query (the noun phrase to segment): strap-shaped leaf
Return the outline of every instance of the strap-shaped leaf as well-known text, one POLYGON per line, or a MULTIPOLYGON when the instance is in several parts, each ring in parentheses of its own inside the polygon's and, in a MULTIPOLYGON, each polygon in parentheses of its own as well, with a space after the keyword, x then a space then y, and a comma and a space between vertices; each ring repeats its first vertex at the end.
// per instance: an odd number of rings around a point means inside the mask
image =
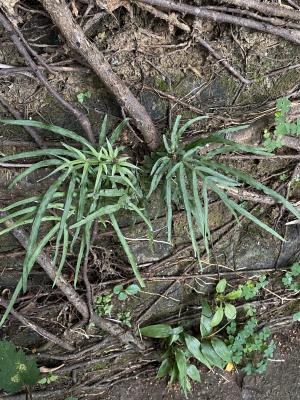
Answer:
POLYGON ((112 212, 109 216, 113 227, 116 233, 125 253, 126 254, 134 274, 140 285, 143 289, 145 286, 145 284, 142 277, 139 272, 138 269, 135 257, 131 251, 127 242, 119 227, 118 223, 113 213, 112 212))
POLYGON ((12 182, 10 183, 9 188, 13 187, 17 183, 23 179, 27 176, 39 169, 44 168, 48 168, 46 167, 57 165, 61 165, 62 163, 62 161, 57 159, 53 159, 49 160, 46 160, 38 162, 34 164, 30 167, 16 176, 12 182))
POLYGON ((28 271, 28 263, 34 249, 38 235, 40 226, 41 225, 41 221, 48 206, 53 197, 54 194, 65 180, 68 176, 70 174, 70 170, 66 170, 65 173, 58 177, 58 178, 48 189, 43 197, 37 210, 36 215, 33 222, 31 231, 30 236, 28 242, 27 250, 24 262, 23 271, 23 287, 24 293, 27 289, 28 271))
POLYGON ((37 121, 27 120, 0 120, 0 122, 4 123, 5 124, 23 126, 29 126, 47 130, 57 134, 71 139, 80 143, 88 148, 92 151, 95 156, 97 156, 97 152, 90 143, 89 141, 88 141, 83 137, 79 135, 72 131, 68 130, 64 128, 49 124, 42 123, 37 121))

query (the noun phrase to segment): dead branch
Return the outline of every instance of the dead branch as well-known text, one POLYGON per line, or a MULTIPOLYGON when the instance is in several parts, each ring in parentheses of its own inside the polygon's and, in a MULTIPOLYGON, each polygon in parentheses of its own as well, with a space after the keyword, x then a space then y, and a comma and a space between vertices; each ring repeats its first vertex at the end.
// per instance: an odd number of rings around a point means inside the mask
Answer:
POLYGON ((134 0, 139 2, 148 4, 168 10, 180 12, 206 19, 221 23, 227 23, 245 27, 267 33, 276 35, 296 44, 300 44, 300 31, 293 29, 287 29, 280 27, 274 26, 271 24, 265 22, 261 22, 250 19, 219 12, 206 9, 205 7, 197 7, 182 3, 178 3, 168 0, 134 0))
POLYGON ((172 14, 170 15, 159 10, 158 10, 150 5, 144 4, 139 3, 141 2, 136 2, 136 5, 140 8, 150 13, 156 17, 166 21, 171 25, 173 25, 185 31, 186 32, 191 32, 191 28, 186 24, 182 22, 178 21, 178 19, 176 15, 172 14))
POLYGON ((294 20, 300 21, 300 11, 294 10, 273 4, 269 4, 265 2, 261 2, 256 0, 221 0, 220 3, 225 3, 236 6, 243 9, 252 9, 269 16, 272 15, 277 17, 281 17, 294 20))
POLYGON ((56 26, 59 28, 71 48, 81 55, 107 87, 115 96, 128 115, 132 117, 137 127, 142 134, 148 147, 153 151, 160 145, 160 138, 152 121, 146 110, 120 78, 114 73, 104 56, 95 45, 88 40, 80 26, 75 23, 71 13, 65 1, 55 0, 40 0, 46 10, 47 10, 56 26))
MULTIPOLYGON (((74 351, 75 349, 71 344, 57 337, 43 328, 34 323, 17 311, 13 309, 11 309, 10 313, 20 322, 25 326, 34 331, 49 341, 66 350, 70 351, 74 351)), ((8 305, 8 302, 1 297, 0 298, 0 305, 6 309, 7 309, 8 305)))
POLYGON ((61 104, 68 110, 77 118, 81 125, 88 139, 93 143, 95 140, 90 123, 87 117, 77 109, 65 100, 63 98, 49 82, 33 60, 26 49, 26 46, 22 42, 18 35, 16 30, 11 22, 0 12, 0 22, 3 26, 10 36, 13 42, 19 51, 23 56, 25 60, 40 81, 60 104, 61 104))

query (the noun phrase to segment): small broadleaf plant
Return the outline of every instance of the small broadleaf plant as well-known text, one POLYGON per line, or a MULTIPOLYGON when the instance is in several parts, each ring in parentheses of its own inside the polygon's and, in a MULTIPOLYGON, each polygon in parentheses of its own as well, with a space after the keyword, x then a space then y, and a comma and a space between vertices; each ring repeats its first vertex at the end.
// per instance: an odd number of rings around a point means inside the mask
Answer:
POLYGON ((215 297, 216 307, 211 323, 212 327, 219 325, 222 321, 225 315, 228 321, 235 320, 237 313, 236 307, 230 302, 240 298, 242 294, 242 289, 233 290, 227 293, 225 291, 227 284, 227 280, 223 277, 218 283, 216 287, 216 293, 215 297))
POLYGON ((283 147, 282 137, 286 135, 295 136, 300 136, 300 118, 298 118, 292 122, 288 120, 287 115, 291 108, 292 103, 287 97, 283 97, 278 99, 276 103, 275 122, 275 128, 273 132, 268 131, 270 130, 265 130, 264 135, 264 145, 268 151, 272 152, 277 149, 283 147))
POLYGON ((117 298, 121 301, 122 301, 126 300, 128 296, 133 296, 139 293, 141 289, 140 290, 140 286, 133 284, 130 285, 125 288, 124 286, 120 284, 121 285, 116 285, 113 289, 113 293, 119 297, 117 298))
POLYGON ((187 219, 190 237, 195 257, 200 261, 200 251, 197 241, 198 235, 203 237, 207 254, 209 250, 210 233, 208 219, 209 197, 209 190, 217 195, 224 203, 228 209, 239 222, 238 215, 245 217, 279 239, 284 240, 281 236, 269 226, 248 211, 240 204, 231 199, 227 194, 227 190, 233 187, 237 187, 244 183, 255 189, 262 191, 284 205, 292 214, 299 216, 300 212, 281 195, 240 170, 215 160, 216 156, 227 153, 242 152, 268 156, 270 154, 265 149, 239 144, 224 138, 223 133, 236 131, 246 126, 225 129, 207 137, 198 139, 185 143, 182 138, 186 130, 194 123, 206 117, 199 117, 190 120, 180 127, 181 116, 177 116, 169 138, 163 136, 164 147, 153 157, 151 173, 152 178, 148 198, 157 190, 161 188, 167 212, 167 222, 168 242, 172 241, 173 204, 179 208, 183 206, 187 219), (211 150, 206 151, 205 147, 210 144, 216 147, 211 150))
POLYGON ((7 228, 0 231, 0 236, 20 226, 31 225, 31 231, 23 267, 23 273, 12 297, 9 306, 1 320, 0 326, 3 324, 21 290, 26 291, 28 277, 32 268, 40 253, 50 240, 55 240, 55 252, 53 262, 55 267, 58 263, 56 278, 60 276, 68 252, 73 250, 75 246, 79 241, 75 271, 74 286, 76 287, 82 261, 90 246, 92 226, 95 220, 104 226, 110 223, 115 232, 132 268, 134 274, 139 284, 143 287, 144 283, 137 266, 136 260, 119 226, 117 214, 121 209, 131 212, 146 223, 150 237, 152 231, 151 224, 144 211, 139 206, 142 196, 138 182, 139 168, 131 162, 124 152, 124 148, 116 145, 116 141, 127 123, 126 119, 114 129, 109 139, 106 138, 107 130, 107 118, 105 116, 99 134, 99 141, 97 145, 91 143, 81 136, 69 130, 35 121, 19 120, 4 120, 0 122, 11 125, 29 126, 47 130, 56 134, 61 137, 71 139, 76 143, 77 147, 62 142, 62 148, 50 148, 1 157, 0 162, 7 162, 21 159, 49 157, 41 161, 36 162, 21 173, 12 181, 11 186, 25 178, 30 174, 41 169, 50 168, 54 169, 43 179, 56 178, 49 182, 49 187, 43 195, 31 197, 14 203, 0 210, 1 215, 0 222, 13 221, 7 228), (40 241, 39 239, 41 225, 47 221, 52 221, 53 225, 40 241))
POLYGON ((24 389, 30 395, 31 386, 35 385, 40 378, 40 372, 34 359, 27 357, 23 351, 16 348, 13 343, 6 341, 0 341, 0 389, 12 394, 24 389))
POLYGON ((157 374, 157 378, 168 376, 170 385, 178 381, 182 390, 186 396, 191 389, 191 384, 190 379, 197 382, 201 382, 201 377, 197 363, 204 365, 208 368, 217 367, 223 370, 231 361, 231 353, 225 342, 215 334, 223 328, 218 327, 215 331, 212 325, 213 313, 209 303, 205 301, 202 306, 202 313, 200 319, 200 328, 201 336, 197 337, 185 332, 182 326, 173 327, 167 324, 160 324, 147 326, 140 329, 141 335, 162 340, 164 346, 165 352, 162 356, 163 360, 157 374))

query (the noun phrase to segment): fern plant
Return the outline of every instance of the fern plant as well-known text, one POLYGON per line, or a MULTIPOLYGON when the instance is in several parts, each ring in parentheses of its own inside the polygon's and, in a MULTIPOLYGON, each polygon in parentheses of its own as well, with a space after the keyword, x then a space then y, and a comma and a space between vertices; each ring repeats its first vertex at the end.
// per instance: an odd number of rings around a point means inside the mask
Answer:
POLYGON ((37 121, 9 120, 0 121, 6 124, 14 125, 29 126, 48 130, 64 138, 72 139, 81 149, 62 142, 62 148, 53 148, 42 150, 38 150, 2 157, 1 162, 11 161, 20 159, 49 157, 35 163, 17 176, 12 182, 11 187, 35 171, 50 167, 54 169, 43 179, 53 178, 44 194, 18 201, 0 210, 4 213, 0 222, 15 221, 0 232, 0 236, 19 226, 31 225, 31 231, 23 267, 22 279, 18 283, 8 308, 0 323, 3 324, 17 296, 22 289, 26 292, 28 276, 38 256, 42 250, 51 239, 55 239, 55 252, 53 262, 54 266, 58 264, 56 278, 60 275, 65 262, 68 251, 72 251, 76 243, 80 241, 75 272, 74 285, 76 286, 82 261, 90 246, 92 223, 97 220, 106 227, 108 221, 112 226, 127 256, 135 276, 141 286, 145 285, 138 270, 135 258, 131 251, 118 223, 117 214, 120 210, 126 210, 135 214, 145 222, 151 233, 151 225, 143 210, 138 207, 141 196, 138 181, 139 168, 129 161, 129 157, 124 154, 124 148, 114 145, 127 121, 126 119, 111 133, 110 140, 106 139, 106 127, 107 119, 105 116, 99 134, 99 142, 97 146, 91 144, 87 140, 73 132, 56 126, 44 124, 37 121), (47 221, 53 222, 52 228, 40 240, 40 229, 42 224, 47 221))
POLYGON ((216 156, 227 153, 244 152, 268 156, 269 154, 265 149, 239 144, 224 138, 223 134, 229 131, 236 131, 244 127, 229 128, 204 138, 197 139, 185 144, 181 139, 187 129, 194 123, 206 117, 198 117, 189 121, 180 127, 181 116, 177 116, 169 138, 163 137, 164 148, 156 154, 151 172, 152 179, 148 199, 158 188, 162 189, 167 212, 167 223, 168 241, 172 242, 172 205, 183 206, 186 214, 191 241, 195 256, 200 260, 200 252, 196 236, 202 235, 206 249, 209 253, 209 246, 210 232, 208 222, 209 191, 213 192, 221 199, 232 214, 237 218, 238 214, 242 215, 279 239, 284 239, 270 227, 253 215, 242 206, 230 198, 226 192, 229 188, 240 186, 243 182, 253 188, 262 191, 284 205, 292 214, 300 216, 300 212, 282 196, 240 170, 215 160, 216 156), (213 144, 219 146, 201 155, 207 144, 213 144))

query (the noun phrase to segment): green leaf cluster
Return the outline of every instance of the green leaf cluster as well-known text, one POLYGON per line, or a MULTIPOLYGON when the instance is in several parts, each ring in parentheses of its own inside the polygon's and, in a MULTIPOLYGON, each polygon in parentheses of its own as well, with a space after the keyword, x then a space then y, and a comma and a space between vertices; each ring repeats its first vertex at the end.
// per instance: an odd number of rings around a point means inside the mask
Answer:
POLYGON ((77 101, 81 104, 87 99, 91 98, 91 92, 89 91, 85 91, 87 92, 81 92, 76 95, 77 99, 77 101))
POLYGON ((100 317, 107 316, 111 317, 111 313, 113 308, 113 304, 111 304, 113 294, 110 294, 106 295, 100 295, 95 297, 94 303, 94 307, 95 311, 100 317))
POLYGON ((191 384, 190 380, 201 382, 201 377, 197 364, 202 364, 209 368, 217 367, 223 369, 231 360, 231 353, 224 341, 214 334, 212 325, 213 315, 212 311, 208 303, 204 301, 200 321, 200 329, 201 335, 197 337, 185 332, 182 326, 173 327, 167 324, 160 324, 147 326, 140 329, 141 335, 162 340, 166 351, 163 355, 163 360, 157 374, 158 379, 169 375, 169 385, 178 381, 182 390, 186 395, 191 389, 191 384))
POLYGON ((131 324, 132 316, 132 315, 130 311, 126 311, 126 310, 119 313, 118 312, 117 318, 120 323, 130 328, 132 327, 132 322, 131 324))
POLYGON ((291 266, 291 270, 285 273, 284 277, 282 279, 282 283, 290 290, 295 291, 299 291, 300 289, 300 265, 299 263, 295 263, 291 266))
POLYGON ((45 385, 50 384, 58 380, 59 378, 59 376, 51 373, 47 375, 40 379, 38 382, 40 385, 45 385))
POLYGON ((12 394, 19 391, 25 387, 29 387, 37 383, 40 377, 40 373, 38 368, 34 359, 27 357, 22 350, 17 350, 15 346, 11 342, 5 341, 0 341, 0 389, 12 394))
POLYGON ((300 135, 300 118, 297 118, 294 122, 290 122, 287 117, 287 114, 291 107, 291 101, 287 97, 283 97, 278 99, 276 103, 275 122, 275 128, 273 132, 265 130, 264 135, 264 145, 267 150, 271 152, 283 146, 282 140, 282 136, 288 135, 293 136, 300 135))
POLYGON ((142 198, 142 193, 139 187, 139 168, 129 161, 129 157, 124 154, 124 148, 114 145, 128 120, 125 120, 112 132, 109 141, 106 137, 106 127, 107 119, 105 116, 99 134, 99 143, 95 145, 73 132, 53 125, 49 125, 34 121, 22 121, 6 120, 1 122, 12 125, 30 126, 50 131, 62 137, 73 140, 78 148, 62 142, 62 148, 38 150, 2 157, 1 162, 40 157, 49 157, 44 160, 36 162, 21 173, 12 181, 11 187, 32 173, 52 167, 52 171, 43 179, 56 178, 49 183, 49 187, 42 196, 36 196, 22 200, 1 209, 3 215, 0 219, 0 223, 12 220, 12 224, 0 231, 0 236, 19 226, 31 225, 31 231, 23 267, 22 279, 18 283, 9 305, 0 323, 3 324, 17 297, 21 290, 26 291, 28 278, 32 268, 40 253, 50 240, 55 239, 55 251, 53 263, 57 268, 56 279, 60 276, 68 253, 73 251, 77 245, 77 260, 75 268, 74 286, 76 287, 82 262, 90 246, 92 225, 95 220, 105 227, 109 222, 113 228, 127 257, 136 278, 143 288, 144 283, 138 269, 136 260, 119 225, 117 215, 120 209, 132 213, 145 222, 151 235, 152 230, 151 225, 143 209, 138 206, 142 198), (39 241, 41 225, 47 221, 54 222, 51 228, 39 241))
POLYGON ((265 327, 257 332, 258 325, 258 321, 254 315, 248 319, 241 329, 238 329, 236 321, 234 321, 226 328, 228 336, 228 340, 227 343, 232 355, 232 361, 236 364, 243 365, 242 370, 247 374, 264 373, 267 367, 270 358, 272 358, 274 351, 276 347, 274 342, 269 340, 270 336, 270 329, 265 327))
POLYGON ((223 320, 224 316, 230 321, 236 318, 237 312, 236 308, 233 304, 229 303, 238 299, 241 297, 242 293, 241 289, 234 290, 227 293, 225 291, 227 284, 227 280, 223 277, 218 283, 216 287, 216 292, 215 301, 217 305, 211 323, 212 327, 218 326, 223 320))
POLYGON ((113 292, 116 296, 117 295, 119 300, 122 301, 126 300, 128 296, 132 296, 137 294, 139 293, 141 289, 138 285, 134 284, 131 284, 125 288, 124 285, 118 285, 114 287, 113 292))
POLYGON ((238 131, 246 126, 241 126, 220 131, 205 138, 201 138, 187 143, 182 142, 182 138, 186 130, 194 123, 206 117, 202 116, 192 119, 180 126, 181 116, 177 116, 171 132, 169 136, 163 136, 164 147, 153 156, 153 162, 151 172, 151 183, 148 198, 160 187, 167 211, 167 223, 168 241, 172 243, 173 205, 184 208, 187 219, 190 237, 195 256, 200 261, 200 251, 197 241, 198 235, 203 237, 206 250, 209 254, 209 243, 210 237, 208 207, 210 192, 218 196, 224 203, 232 215, 239 221, 238 216, 242 215, 279 239, 284 240, 279 234, 232 199, 227 194, 227 190, 233 187, 237 187, 244 183, 274 198, 281 203, 294 215, 300 215, 299 211, 283 197, 274 191, 238 169, 214 160, 219 155, 237 152, 243 152, 266 156, 270 154, 265 149, 239 144, 224 138, 224 133, 231 131, 238 131), (204 148, 208 145, 213 145, 213 149, 208 151, 204 148))
POLYGON ((265 288, 268 284, 268 280, 266 276, 267 275, 261 275, 257 281, 256 282, 250 279, 245 284, 238 286, 241 291, 241 297, 245 299, 245 300, 249 300, 254 298, 258 296, 261 290, 261 289, 265 288))

